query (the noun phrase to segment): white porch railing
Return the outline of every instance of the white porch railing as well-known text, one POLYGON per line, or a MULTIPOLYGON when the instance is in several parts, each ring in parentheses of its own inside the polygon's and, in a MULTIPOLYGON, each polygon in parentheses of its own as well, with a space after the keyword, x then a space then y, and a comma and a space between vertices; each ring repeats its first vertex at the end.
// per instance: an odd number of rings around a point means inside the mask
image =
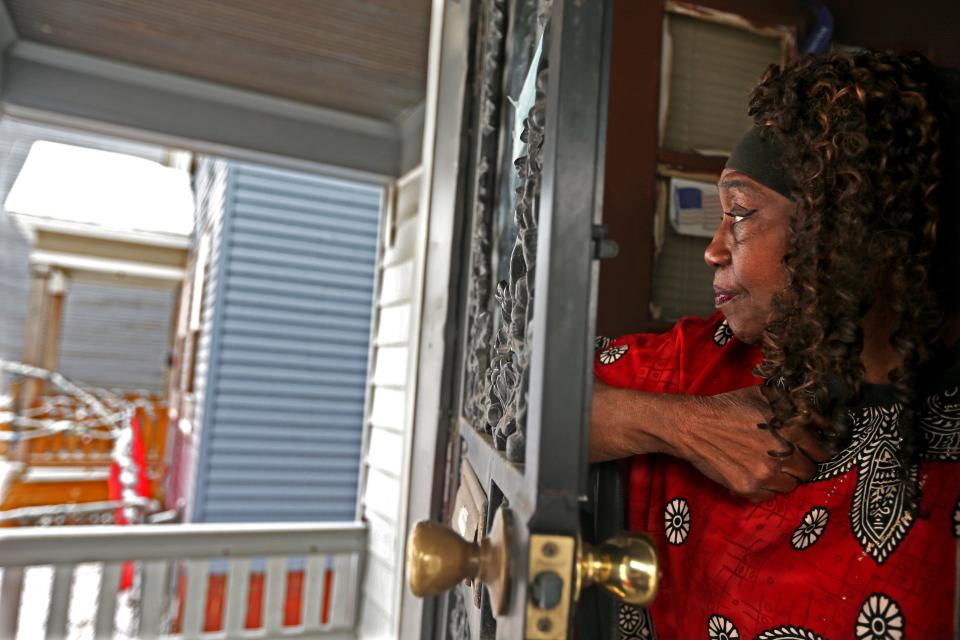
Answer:
POLYGON ((138 638, 325 638, 354 638, 366 535, 366 525, 359 523, 289 524, 86 526, 0 529, 0 638, 16 638, 26 620, 19 620, 21 610, 46 617, 46 638, 65 638, 68 633, 68 618, 76 614, 75 597, 90 601, 90 586, 100 589, 88 614, 95 638, 113 638, 116 632, 138 638), (24 575, 31 567, 52 566, 48 603, 39 614, 35 613, 36 602, 24 602, 24 575), (118 597, 121 585, 125 563, 132 567, 134 594, 130 629, 117 627, 118 597), (211 574, 226 572, 222 580, 223 611, 212 632, 207 601, 213 591, 211 574), (81 583, 78 564, 94 563, 99 566, 99 586, 81 583), (250 587, 255 575, 263 593, 259 603, 251 597, 250 587), (286 593, 293 573, 299 580, 299 592, 286 593), (250 621, 259 618, 259 628, 249 629, 250 621), (261 615, 251 614, 249 608, 257 608, 261 615))

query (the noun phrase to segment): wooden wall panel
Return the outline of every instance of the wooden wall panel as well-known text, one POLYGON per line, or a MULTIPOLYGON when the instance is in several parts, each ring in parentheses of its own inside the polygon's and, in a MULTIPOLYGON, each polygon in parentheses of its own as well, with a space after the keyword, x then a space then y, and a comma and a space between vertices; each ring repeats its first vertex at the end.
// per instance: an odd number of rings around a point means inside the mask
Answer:
POLYGON ((917 50, 932 58, 937 64, 960 68, 960 39, 957 34, 960 23, 960 4, 954 0, 923 0, 911 3, 893 0, 822 0, 834 16, 834 42, 871 48, 886 48, 898 50, 917 50))
POLYGON ((613 336, 635 331, 648 319, 652 268, 658 104, 663 6, 660 1, 615 0, 610 78, 606 167, 604 199, 604 222, 608 227, 609 237, 620 245, 619 256, 601 262, 598 307, 597 334, 613 336))

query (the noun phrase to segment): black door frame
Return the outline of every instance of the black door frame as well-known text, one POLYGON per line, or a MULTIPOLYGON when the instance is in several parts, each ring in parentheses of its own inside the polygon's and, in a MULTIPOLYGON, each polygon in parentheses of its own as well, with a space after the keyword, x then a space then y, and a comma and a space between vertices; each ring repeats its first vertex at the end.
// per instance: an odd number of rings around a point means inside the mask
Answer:
MULTIPOLYGON (((552 9, 552 31, 545 54, 549 62, 540 200, 540 240, 536 264, 533 331, 529 367, 528 424, 542 427, 528 429, 526 465, 517 474, 491 449, 475 457, 498 469, 501 483, 531 499, 511 502, 523 524, 540 533, 568 533, 578 531, 579 505, 586 493, 586 456, 589 434, 590 393, 598 268, 594 250, 601 218, 612 1, 555 0, 552 9)), ((472 144, 462 135, 464 122, 475 121, 476 94, 470 90, 471 51, 476 25, 476 5, 485 0, 448 0, 444 6, 432 170, 429 188, 429 222, 419 360, 410 504, 406 526, 421 518, 443 519, 443 505, 454 489, 459 454, 458 419, 460 404, 464 313, 469 267, 472 144), (412 495, 427 486, 431 495, 412 495)), ((431 598, 421 604, 422 639, 446 632, 445 611, 431 598)), ((527 532, 515 541, 514 566, 525 585, 527 532)), ((525 609, 526 589, 517 589, 510 609, 515 612, 525 609)), ((468 447, 477 447, 479 433, 463 434, 468 447)), ((403 606, 401 615, 410 615, 416 607, 403 606)))

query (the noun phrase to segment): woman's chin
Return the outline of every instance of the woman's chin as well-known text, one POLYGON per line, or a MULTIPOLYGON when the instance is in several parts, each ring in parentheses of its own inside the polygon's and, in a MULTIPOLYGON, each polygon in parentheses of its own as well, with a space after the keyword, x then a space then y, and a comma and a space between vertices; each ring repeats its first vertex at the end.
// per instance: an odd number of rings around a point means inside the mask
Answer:
POLYGON ((762 336, 763 324, 758 322, 754 322, 738 313, 733 309, 722 308, 720 310, 724 316, 733 334, 740 341, 747 344, 754 344, 758 342, 762 336))

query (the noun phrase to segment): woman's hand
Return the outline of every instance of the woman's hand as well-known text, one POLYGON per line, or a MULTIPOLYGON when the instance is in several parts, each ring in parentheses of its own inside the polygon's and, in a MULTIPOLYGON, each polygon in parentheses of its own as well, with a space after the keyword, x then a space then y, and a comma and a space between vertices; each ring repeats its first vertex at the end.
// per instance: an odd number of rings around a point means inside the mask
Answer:
POLYGON ((787 493, 816 474, 816 463, 828 460, 832 456, 829 450, 807 427, 797 426, 781 428, 777 433, 793 445, 793 450, 759 425, 768 422, 772 415, 759 387, 752 387, 716 396, 689 398, 693 402, 700 405, 679 421, 677 437, 673 439, 674 455, 688 461, 705 475, 739 495, 758 502, 771 499, 778 493, 787 493), (790 453, 785 457, 774 457, 771 452, 790 453))
POLYGON ((779 429, 778 434, 794 445, 794 451, 787 457, 773 457, 768 452, 783 452, 786 447, 769 431, 757 426, 768 422, 772 413, 758 386, 710 397, 655 394, 611 387, 595 382, 594 387, 590 460, 597 461, 648 453, 663 453, 686 460, 708 477, 739 495, 758 501, 771 499, 777 494, 791 491, 801 482, 809 479, 816 473, 816 463, 828 460, 832 454, 807 428, 795 426, 779 429))

